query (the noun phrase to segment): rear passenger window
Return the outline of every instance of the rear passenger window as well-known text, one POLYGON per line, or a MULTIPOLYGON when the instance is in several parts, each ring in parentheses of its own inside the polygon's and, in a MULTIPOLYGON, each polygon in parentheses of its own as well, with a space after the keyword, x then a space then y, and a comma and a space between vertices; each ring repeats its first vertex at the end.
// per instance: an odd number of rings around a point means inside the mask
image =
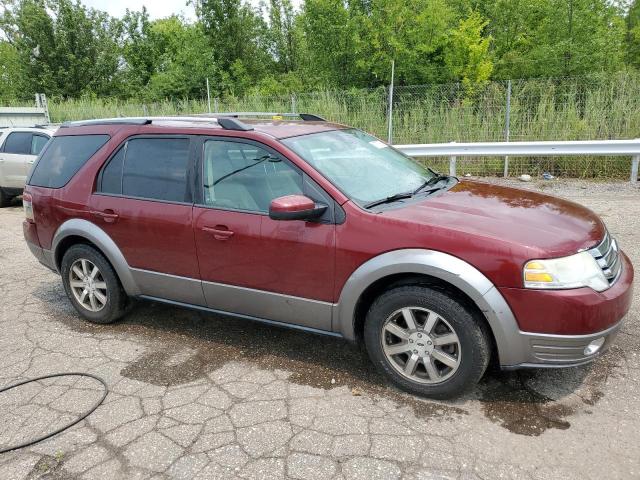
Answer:
POLYGON ((118 194, 118 195, 122 194, 122 170, 124 157, 126 149, 122 147, 115 156, 113 156, 102 172, 100 191, 105 193, 118 194))
POLYGON ((135 138, 128 141, 124 147, 114 156, 103 170, 100 187, 101 192, 133 197, 169 201, 182 202, 189 201, 187 185, 190 140, 186 138, 135 138))
POLYGON ((12 154, 30 154, 31 150, 31 146, 33 134, 26 132, 14 132, 9 135, 4 146, 4 152, 12 154))
POLYGON ((53 188, 62 188, 78 171, 109 139, 109 135, 79 135, 77 136, 62 136, 54 137, 43 152, 36 165, 28 182, 29 185, 53 188))

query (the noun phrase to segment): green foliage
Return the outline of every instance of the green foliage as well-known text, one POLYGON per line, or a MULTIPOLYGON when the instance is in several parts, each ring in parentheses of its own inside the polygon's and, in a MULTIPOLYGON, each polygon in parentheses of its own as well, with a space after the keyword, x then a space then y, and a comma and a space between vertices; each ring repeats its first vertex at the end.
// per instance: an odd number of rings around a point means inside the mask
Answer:
POLYGON ((303 31, 306 38, 306 46, 309 59, 304 74, 316 76, 322 84, 338 86, 346 86, 358 84, 357 45, 358 41, 356 19, 342 0, 306 0, 303 7, 302 16, 303 31))
POLYGON ((466 92, 471 95, 477 87, 483 84, 489 79, 493 69, 493 65, 489 49, 491 37, 483 37, 482 33, 488 22, 484 20, 477 12, 473 12, 468 18, 461 20, 458 27, 451 32, 445 49, 444 62, 453 77, 460 80, 466 92))
POLYGON ((117 76, 120 51, 117 40, 121 33, 120 22, 109 17, 106 13, 84 8, 78 1, 64 0, 13 0, 4 2, 5 9, 0 28, 17 52, 24 70, 25 87, 29 93, 44 92, 53 95, 76 97, 86 94, 107 95, 112 93, 117 76))
POLYGON ((209 53, 223 73, 221 88, 226 91, 237 92, 243 92, 272 69, 275 60, 268 51, 269 41, 268 28, 261 12, 255 10, 251 5, 240 0, 199 0, 197 4, 197 14, 203 30, 209 41, 209 53))
MULTIPOLYGON (((636 138, 640 129, 640 73, 603 74, 567 79, 532 79, 513 82, 511 108, 511 139, 516 141, 535 140, 580 140, 614 138, 636 138)), ((473 102, 466 101, 466 93, 459 83, 412 87, 397 87, 394 111, 394 144, 481 141, 502 141, 504 136, 506 81, 489 81, 477 87, 473 102)), ((356 126, 386 139, 387 118, 386 114, 387 96, 384 88, 337 91, 327 90, 295 95, 297 111, 315 112, 330 120, 356 126)), ((120 116, 171 115, 207 111, 206 100, 165 99, 146 103, 129 100, 84 98, 50 101, 50 111, 54 122, 82 119, 120 116)), ((590 178, 602 176, 629 178, 629 158, 576 157, 565 159, 552 157, 547 159, 510 158, 510 169, 513 175, 524 173, 534 174, 550 171, 555 174, 590 178)), ((291 94, 240 96, 227 95, 219 100, 219 111, 291 111, 291 94)), ((504 159, 468 159, 458 158, 459 173, 500 175, 504 159)), ((446 161, 428 160, 432 167, 446 169, 446 161)))
POLYGON ((487 31, 494 39, 493 44, 496 61, 496 77, 501 78, 520 78, 580 75, 598 71, 617 71, 623 66, 625 28, 624 23, 624 11, 614 2, 602 0, 497 0, 478 2, 479 11, 489 20, 487 31))
POLYGON ((640 68, 640 3, 638 0, 634 0, 630 6, 627 17, 627 59, 629 64, 637 68, 640 68))
POLYGON ((460 82, 467 102, 473 101, 485 82, 492 79, 562 77, 640 68, 640 8, 635 0, 626 8, 627 0, 303 0, 298 10, 293 7, 292 0, 262 0, 257 8, 250 0, 190 0, 196 7, 197 20, 193 23, 179 17, 151 20, 146 11, 128 11, 119 20, 82 5, 79 0, 0 0, 4 12, 0 16, 0 99, 30 98, 38 91, 53 97, 77 98, 108 97, 154 101, 165 99, 204 97, 207 77, 214 96, 273 95, 328 89, 373 88, 389 85, 391 61, 395 61, 397 85, 460 82))
POLYGON ((368 11, 358 11, 358 22, 359 26, 358 49, 359 56, 357 63, 361 70, 366 85, 371 86, 389 83, 391 61, 395 60, 397 80, 399 84, 414 84, 435 83, 449 80, 452 76, 443 60, 443 53, 448 42, 448 33, 454 26, 457 20, 457 15, 444 0, 373 0, 369 3, 368 11))
POLYGON ((19 52, 13 45, 6 41, 0 41, 0 102, 7 103, 20 97, 24 87, 25 76, 24 67, 20 60, 19 52))

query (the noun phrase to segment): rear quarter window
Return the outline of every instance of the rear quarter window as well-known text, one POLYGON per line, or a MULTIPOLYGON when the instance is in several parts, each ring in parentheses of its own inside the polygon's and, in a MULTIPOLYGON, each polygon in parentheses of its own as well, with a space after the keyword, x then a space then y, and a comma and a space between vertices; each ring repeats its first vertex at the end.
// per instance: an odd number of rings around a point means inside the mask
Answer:
POLYGON ((54 137, 46 147, 38 160, 28 183, 30 185, 51 188, 60 188, 66 185, 69 181, 90 158, 110 139, 109 135, 81 135, 77 136, 64 136, 54 137))

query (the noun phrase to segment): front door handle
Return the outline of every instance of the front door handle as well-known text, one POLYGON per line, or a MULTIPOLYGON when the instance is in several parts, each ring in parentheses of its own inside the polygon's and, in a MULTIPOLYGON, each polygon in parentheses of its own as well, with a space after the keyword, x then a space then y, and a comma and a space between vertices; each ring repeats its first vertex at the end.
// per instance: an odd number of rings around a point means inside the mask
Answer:
POLYGON ((227 240, 233 236, 234 232, 229 230, 228 227, 221 225, 217 225, 216 227, 212 227, 204 226, 203 231, 211 233, 216 240, 220 240, 222 241, 227 240))
POLYGON ((103 219, 106 223, 114 223, 119 217, 120 216, 113 211, 114 210, 108 209, 104 211, 92 211, 91 214, 96 217, 103 219))

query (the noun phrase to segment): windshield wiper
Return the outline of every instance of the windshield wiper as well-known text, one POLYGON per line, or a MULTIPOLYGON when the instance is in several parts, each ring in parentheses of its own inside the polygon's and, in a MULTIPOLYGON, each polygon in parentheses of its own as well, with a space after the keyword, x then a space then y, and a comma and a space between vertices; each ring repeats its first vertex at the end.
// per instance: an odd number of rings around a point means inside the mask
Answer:
POLYGON ((413 196, 413 192, 407 192, 403 193, 398 193, 387 197, 382 199, 377 200, 364 204, 363 207, 367 209, 380 205, 394 202, 398 200, 410 198, 413 196))
MULTIPOLYGON (((418 193, 427 187, 435 185, 441 181, 446 180, 447 180, 452 177, 447 175, 435 174, 437 175, 433 177, 426 181, 411 193, 414 195, 418 193)), ((431 191, 433 190, 428 190, 431 191)))
POLYGON ((420 192, 427 193, 433 192, 441 189, 443 187, 436 187, 424 190, 427 187, 436 185, 439 182, 443 180, 447 180, 452 177, 445 175, 435 174, 437 175, 426 181, 416 189, 410 192, 398 193, 385 198, 373 201, 363 205, 363 207, 367 209, 384 204, 391 203, 403 199, 411 198, 420 192))

